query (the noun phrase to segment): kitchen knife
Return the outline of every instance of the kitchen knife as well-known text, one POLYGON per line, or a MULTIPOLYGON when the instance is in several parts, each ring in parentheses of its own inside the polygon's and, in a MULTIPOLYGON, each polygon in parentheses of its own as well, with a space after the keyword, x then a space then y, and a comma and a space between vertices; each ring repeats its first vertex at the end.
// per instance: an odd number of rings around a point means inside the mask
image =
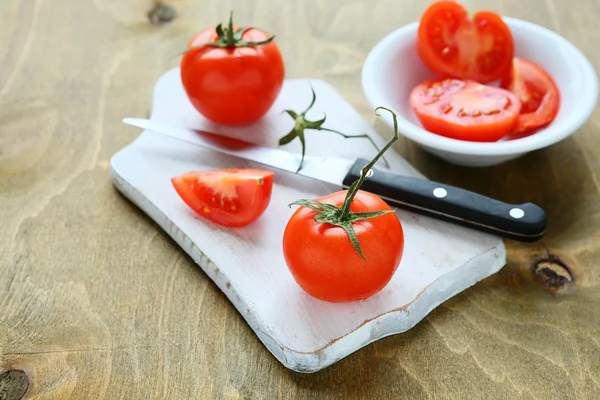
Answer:
MULTIPOLYGON (((474 229, 519 241, 532 242, 540 239, 546 231, 547 219, 544 211, 537 205, 530 203, 512 205, 459 188, 425 179, 401 175, 382 168, 373 168, 369 178, 364 181, 361 189, 378 195, 391 205, 474 229)), ((264 147, 247 142, 207 132, 181 127, 165 125, 152 120, 137 118, 124 118, 123 123, 164 135, 225 154, 248 160, 287 172, 296 173, 300 160, 300 155, 276 148, 264 147)), ((345 189, 360 177, 361 169, 370 161, 362 158, 351 160, 336 157, 320 156, 306 156, 302 168, 297 174, 310 178, 330 183, 345 189)))

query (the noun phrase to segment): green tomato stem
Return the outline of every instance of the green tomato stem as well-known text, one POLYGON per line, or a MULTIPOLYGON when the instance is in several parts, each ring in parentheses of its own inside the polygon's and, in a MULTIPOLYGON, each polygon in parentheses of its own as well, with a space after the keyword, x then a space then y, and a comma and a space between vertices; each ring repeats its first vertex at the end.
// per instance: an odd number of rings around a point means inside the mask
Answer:
MULTIPOLYGON (((338 134, 347 139, 358 138, 364 138, 370 141, 373 146, 377 151, 381 151, 374 141, 368 134, 354 135, 349 135, 343 134, 343 133, 332 129, 321 127, 317 129, 330 132, 338 134)), ((388 168, 390 167, 389 163, 384 156, 382 158, 385 164, 388 168)))
MULTIPOLYGON (((348 135, 336 130, 321 126, 326 122, 326 116, 325 114, 321 120, 311 121, 306 118, 306 115, 314 105, 316 100, 316 94, 311 84, 310 86, 312 97, 310 103, 306 109, 300 114, 298 114, 292 110, 284 110, 283 113, 287 113, 290 117, 294 119, 294 126, 291 131, 279 139, 279 145, 284 145, 289 143, 298 137, 302 147, 302 153, 301 158, 297 172, 301 170, 304 161, 306 148, 305 137, 305 131, 310 129, 320 131, 325 131, 337 134, 347 139, 363 138, 369 140, 375 149, 380 152, 379 156, 381 156, 381 151, 375 142, 368 134, 354 135, 348 135)), ((386 158, 383 156, 383 161, 388 168, 390 166, 386 158)))
POLYGON ((396 114, 391 110, 382 106, 378 106, 375 110, 376 115, 380 115, 376 112, 380 109, 388 110, 392 114, 394 122, 394 134, 393 136, 384 147, 366 166, 362 168, 360 178, 352 184, 348 190, 342 209, 342 212, 340 218, 343 221, 347 219, 350 213, 350 207, 353 200, 363 183, 367 179, 372 168, 375 164, 383 155, 399 138, 397 119, 396 114))

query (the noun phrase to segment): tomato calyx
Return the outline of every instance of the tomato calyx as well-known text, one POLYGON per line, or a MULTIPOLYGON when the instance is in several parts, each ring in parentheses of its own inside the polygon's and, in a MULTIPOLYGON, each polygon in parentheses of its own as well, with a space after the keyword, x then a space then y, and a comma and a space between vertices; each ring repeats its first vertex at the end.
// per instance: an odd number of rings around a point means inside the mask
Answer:
MULTIPOLYGON (((316 100, 316 95, 311 84, 312 99, 308 107, 303 112, 299 114, 292 110, 284 110, 283 112, 288 114, 295 122, 291 131, 279 140, 279 145, 285 145, 297 138, 300 140, 302 148, 301 153, 301 160, 296 172, 301 170, 305 156, 306 146, 305 130, 310 129, 320 131, 325 131, 337 134, 347 139, 358 138, 364 138, 370 141, 377 151, 381 151, 380 150, 373 140, 368 134, 350 135, 328 128, 321 126, 326 122, 326 117, 325 113, 322 119, 315 121, 311 121, 306 118, 306 114, 313 106, 316 100)), ((389 164, 385 158, 382 159, 389 168, 389 164)))
POLYGON ((353 212, 350 208, 353 201, 363 183, 372 173, 371 169, 383 155, 399 138, 397 119, 396 114, 391 110, 385 107, 381 106, 375 109, 376 116, 379 109, 383 109, 388 111, 392 114, 394 122, 394 135, 372 160, 367 165, 361 169, 361 175, 356 181, 352 183, 347 192, 343 203, 341 207, 330 204, 323 203, 312 199, 301 199, 291 203, 287 206, 297 205, 305 207, 315 211, 314 221, 318 223, 324 223, 341 227, 347 234, 354 248, 362 258, 366 260, 357 238, 353 227, 353 223, 359 221, 378 217, 396 211, 392 209, 367 212, 353 212))
POLYGON ((234 31, 233 18, 233 11, 231 11, 228 26, 224 27, 222 23, 218 24, 215 29, 218 37, 216 41, 204 43, 188 48, 186 52, 203 47, 216 47, 227 48, 250 47, 265 45, 269 44, 275 37, 275 35, 271 35, 268 39, 261 41, 253 42, 242 40, 243 34, 252 27, 241 27, 234 31))
MULTIPOLYGON (((338 226, 344 229, 354 247, 360 256, 366 260, 359 243, 352 225, 355 222, 362 220, 374 218, 395 211, 393 210, 385 210, 370 212, 362 212, 358 213, 352 212, 347 212, 347 216, 343 217, 343 208, 313 200, 297 200, 289 205, 299 205, 310 209, 316 212, 314 219, 316 223, 325 223, 338 226)), ((358 190, 351 196, 353 198, 358 190)))

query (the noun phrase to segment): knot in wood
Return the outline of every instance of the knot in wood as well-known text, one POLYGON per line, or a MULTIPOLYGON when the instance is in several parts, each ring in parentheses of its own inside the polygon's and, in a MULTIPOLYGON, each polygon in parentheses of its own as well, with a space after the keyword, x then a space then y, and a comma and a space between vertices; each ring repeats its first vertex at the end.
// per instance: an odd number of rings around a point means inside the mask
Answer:
POLYGON ((170 23, 175 17, 175 10, 171 6, 167 5, 157 2, 153 8, 149 12, 148 10, 147 16, 149 20, 153 25, 160 26, 170 23))
POLYGON ((11 369, 0 374, 0 400, 19 400, 23 398, 27 391, 29 386, 29 379, 24 371, 11 369))
POLYGON ((533 265, 533 270, 536 280, 542 285, 551 288, 561 288, 574 282, 574 276, 569 267, 557 257, 552 256, 539 260, 533 265))

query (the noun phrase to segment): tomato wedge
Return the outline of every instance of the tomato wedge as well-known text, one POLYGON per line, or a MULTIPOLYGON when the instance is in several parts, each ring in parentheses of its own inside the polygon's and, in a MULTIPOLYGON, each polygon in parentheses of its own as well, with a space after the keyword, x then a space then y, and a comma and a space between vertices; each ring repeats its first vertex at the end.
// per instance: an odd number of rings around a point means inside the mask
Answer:
POLYGON ((516 138, 526 136, 541 128, 548 126, 555 118, 558 113, 560 105, 560 92, 553 78, 541 67, 535 63, 521 58, 515 58, 509 74, 502 79, 500 86, 516 94, 519 98, 522 104, 521 113, 512 138, 516 138))
POLYGON ((444 77, 475 80, 481 83, 487 83, 500 79, 510 69, 514 53, 514 44, 512 35, 510 30, 499 15, 490 11, 477 11, 471 19, 463 6, 453 1, 438 1, 429 6, 421 17, 418 30, 417 47, 418 53, 423 62, 431 71, 444 77))
POLYGON ((223 226, 232 227, 239 227, 247 225, 254 221, 264 213, 270 201, 274 177, 274 172, 255 169, 222 169, 187 173, 171 179, 172 184, 181 198, 190 208, 203 217, 223 226))
POLYGON ((447 137, 466 141, 487 142, 496 141, 512 132, 518 119, 521 106, 520 102, 516 95, 504 89, 480 84, 471 80, 444 79, 440 78, 423 82, 413 89, 410 95, 410 104, 425 129, 433 133, 447 137))

